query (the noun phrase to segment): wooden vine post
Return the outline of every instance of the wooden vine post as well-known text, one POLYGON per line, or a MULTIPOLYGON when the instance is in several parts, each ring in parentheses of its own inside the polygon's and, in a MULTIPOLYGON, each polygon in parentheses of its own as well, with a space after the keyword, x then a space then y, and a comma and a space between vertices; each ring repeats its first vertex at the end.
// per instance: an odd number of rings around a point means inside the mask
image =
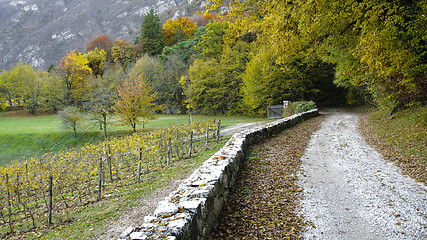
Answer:
POLYGON ((97 201, 100 201, 101 200, 101 196, 102 182, 102 158, 100 158, 99 161, 98 178, 98 192, 97 201))
POLYGON ((109 168, 110 179, 111 183, 113 181, 112 166, 111 151, 111 147, 112 146, 108 145, 108 152, 107 157, 109 168))
POLYGON ((208 125, 206 129, 205 142, 205 152, 207 150, 208 146, 209 131, 209 127, 208 125))
POLYGON ((49 227, 52 223, 52 217, 53 199, 53 177, 51 174, 49 177, 48 198, 49 196, 48 205, 48 213, 47 224, 49 227))
POLYGON ((180 145, 176 145, 179 144, 180 138, 179 131, 177 130, 176 136, 177 134, 175 146, 178 160, 180 160, 180 155, 179 153, 180 145))
POLYGON ((188 158, 191 158, 192 151, 193 139, 193 131, 191 131, 190 136, 189 151, 188 158))
POLYGON ((220 134, 220 130, 221 120, 219 120, 217 126, 216 141, 217 144, 219 142, 220 134))
POLYGON ((9 214, 9 223, 10 231, 13 232, 13 226, 11 217, 12 215, 12 211, 11 198, 9 186, 9 178, 7 172, 5 176, 6 180, 7 194, 7 198, 9 214))
POLYGON ((142 148, 140 148, 139 151, 139 160, 138 165, 137 176, 137 180, 139 181, 141 176, 142 160, 142 148))
POLYGON ((169 166, 171 158, 171 138, 168 138, 168 143, 167 158, 167 166, 169 166))

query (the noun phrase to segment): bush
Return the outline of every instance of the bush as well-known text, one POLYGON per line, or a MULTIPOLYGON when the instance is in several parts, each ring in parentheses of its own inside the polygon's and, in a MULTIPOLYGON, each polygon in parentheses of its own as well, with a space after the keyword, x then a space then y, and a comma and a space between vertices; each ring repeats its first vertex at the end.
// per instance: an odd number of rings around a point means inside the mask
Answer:
POLYGON ((284 109, 283 116, 286 117, 296 114, 304 112, 317 108, 315 102, 311 101, 300 101, 298 102, 292 102, 288 107, 284 109))

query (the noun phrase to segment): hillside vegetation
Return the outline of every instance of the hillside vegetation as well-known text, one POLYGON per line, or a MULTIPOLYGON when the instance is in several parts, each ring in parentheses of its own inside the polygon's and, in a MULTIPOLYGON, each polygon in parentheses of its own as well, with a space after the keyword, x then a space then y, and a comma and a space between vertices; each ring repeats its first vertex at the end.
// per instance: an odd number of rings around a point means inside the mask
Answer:
POLYGON ((30 64, 37 69, 47 69, 51 63, 55 64, 69 51, 73 49, 80 51, 85 50, 85 46, 81 44, 99 35, 109 35, 114 39, 118 38, 130 41, 137 35, 144 16, 153 7, 161 16, 163 21, 175 15, 192 15, 195 10, 199 10, 201 6, 199 1, 173 0, 158 1, 152 0, 136 0, 132 1, 102 0, 81 1, 75 0, 2 0, 0 4, 0 56, 0 70, 9 68, 20 61, 30 64))

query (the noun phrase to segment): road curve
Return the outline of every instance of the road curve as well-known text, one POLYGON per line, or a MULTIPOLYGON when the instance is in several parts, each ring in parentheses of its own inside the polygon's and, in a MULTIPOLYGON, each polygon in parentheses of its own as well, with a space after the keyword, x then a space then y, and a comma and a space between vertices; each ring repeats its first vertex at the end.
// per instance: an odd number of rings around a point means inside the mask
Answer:
POLYGON ((402 174, 400 170, 390 162, 384 161, 378 153, 366 143, 357 130, 358 115, 345 112, 330 112, 318 131, 313 134, 302 158, 303 163, 299 183, 303 190, 303 199, 301 203, 301 213, 307 221, 312 223, 304 234, 304 239, 427 239, 427 187, 402 174))

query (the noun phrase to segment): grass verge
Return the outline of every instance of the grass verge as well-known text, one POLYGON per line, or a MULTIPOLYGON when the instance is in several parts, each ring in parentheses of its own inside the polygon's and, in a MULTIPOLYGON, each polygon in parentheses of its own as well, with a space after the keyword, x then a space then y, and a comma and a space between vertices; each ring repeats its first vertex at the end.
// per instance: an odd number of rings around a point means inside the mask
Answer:
POLYGON ((384 158, 392 161, 402 169, 404 173, 410 176, 420 182, 427 183, 427 106, 421 106, 400 111, 391 116, 380 110, 372 110, 362 115, 359 127, 366 140, 378 150, 382 154, 384 158))

